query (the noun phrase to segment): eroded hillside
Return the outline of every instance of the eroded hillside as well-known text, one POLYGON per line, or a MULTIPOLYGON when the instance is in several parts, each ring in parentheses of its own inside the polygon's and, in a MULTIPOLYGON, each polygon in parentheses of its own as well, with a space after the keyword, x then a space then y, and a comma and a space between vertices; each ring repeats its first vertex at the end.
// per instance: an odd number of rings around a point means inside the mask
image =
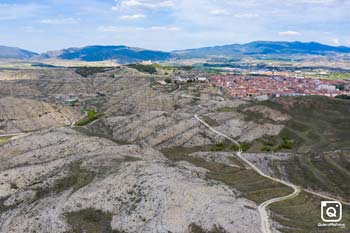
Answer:
MULTIPOLYGON (((42 123, 35 129, 46 128, 22 137, 0 141, 0 231, 9 232, 184 232, 261 232, 261 218, 258 206, 268 200, 293 193, 291 188, 275 180, 262 176, 236 155, 239 147, 227 138, 238 140, 244 152, 243 156, 253 163, 266 174, 294 183, 303 189, 297 197, 271 205, 269 209, 270 222, 273 232, 323 232, 317 226, 319 219, 319 204, 322 198, 307 191, 325 194, 348 202, 349 188, 345 181, 349 178, 349 159, 347 137, 348 127, 337 123, 347 120, 348 102, 320 98, 285 98, 264 102, 255 102, 232 99, 209 83, 193 83, 181 85, 157 83, 165 76, 144 74, 129 68, 122 67, 111 69, 84 69, 84 76, 77 73, 75 69, 53 69, 28 72, 24 78, 18 78, 25 73, 0 82, 6 112, 16 111, 3 124, 8 130, 15 126, 10 122, 25 125, 37 125, 22 121, 29 118, 42 123), (89 112, 84 120, 65 127, 63 119, 75 119, 75 112, 89 112), (74 107, 63 104, 66 97, 77 97, 74 107), (21 108, 24 104, 29 105, 35 114, 21 108), (308 209, 310 213, 308 218, 301 217, 308 209), (197 120, 202 119, 208 126, 197 120)), ((344 205, 344 222, 350 225, 350 209, 344 205)), ((333 232, 345 232, 335 227, 333 232)))

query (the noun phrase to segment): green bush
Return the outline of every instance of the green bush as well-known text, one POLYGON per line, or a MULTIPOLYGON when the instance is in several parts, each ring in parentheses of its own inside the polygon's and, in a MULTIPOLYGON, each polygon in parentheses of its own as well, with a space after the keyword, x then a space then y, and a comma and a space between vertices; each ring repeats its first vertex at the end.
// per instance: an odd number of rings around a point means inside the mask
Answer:
POLYGON ((293 148, 294 142, 293 140, 289 140, 288 137, 283 137, 283 143, 282 143, 278 146, 277 150, 281 150, 285 149, 290 150, 293 148))
POLYGON ((88 117, 85 117, 75 124, 78 126, 85 126, 89 124, 97 119, 103 115, 102 113, 98 113, 98 112, 92 110, 88 110, 87 112, 86 110, 87 116, 88 117))
POLYGON ((224 143, 219 143, 215 145, 211 150, 212 151, 223 151, 225 147, 224 143))

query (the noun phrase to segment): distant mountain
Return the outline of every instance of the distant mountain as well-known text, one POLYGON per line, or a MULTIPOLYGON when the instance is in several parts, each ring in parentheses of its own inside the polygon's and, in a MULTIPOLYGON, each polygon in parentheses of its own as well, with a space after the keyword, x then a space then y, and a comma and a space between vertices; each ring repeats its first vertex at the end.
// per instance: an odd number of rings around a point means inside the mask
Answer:
POLYGON ((114 60, 120 63, 131 63, 145 61, 149 60, 156 61, 166 60, 170 58, 171 54, 166 52, 156 51, 143 49, 139 48, 135 48, 124 46, 88 46, 81 48, 73 48, 65 49, 58 51, 54 51, 43 54, 40 55, 40 58, 53 58, 69 60, 93 61, 97 61, 114 60))
POLYGON ((37 55, 39 54, 30 51, 24 50, 19 48, 3 46, 0 46, 0 59, 29 59, 37 55))
POLYGON ((341 54, 350 53, 350 48, 344 46, 336 47, 313 42, 306 43, 300 42, 283 42, 261 41, 257 41, 245 44, 237 44, 209 47, 168 52, 150 50, 125 46, 101 46, 97 45, 78 48, 70 48, 56 51, 52 51, 38 55, 39 54, 18 48, 0 46, 0 58, 13 59, 44 59, 51 58, 69 60, 92 61, 100 61, 113 60, 121 64, 130 63, 134 63, 151 60, 152 61, 162 61, 177 58, 204 58, 214 56, 223 56, 227 57, 240 56, 277 55, 326 55, 339 53, 341 54))
POLYGON ((201 57, 216 56, 229 56, 252 55, 324 55, 338 53, 350 53, 350 48, 342 46, 338 47, 331 46, 318 43, 314 42, 305 43, 301 42, 283 42, 261 41, 257 41, 249 43, 245 44, 236 44, 220 46, 200 48, 196 49, 181 50, 175 51, 172 54, 175 56, 185 58, 201 57))

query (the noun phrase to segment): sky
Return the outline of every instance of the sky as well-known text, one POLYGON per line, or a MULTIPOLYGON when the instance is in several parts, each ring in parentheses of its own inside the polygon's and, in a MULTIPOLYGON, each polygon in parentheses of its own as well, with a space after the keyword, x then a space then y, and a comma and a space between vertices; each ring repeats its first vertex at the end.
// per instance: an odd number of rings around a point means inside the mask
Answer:
POLYGON ((122 45, 167 51, 190 48, 239 43, 245 43, 258 40, 289 41, 315 41, 332 45, 341 45, 350 46, 350 0, 157 0, 39 0, 35 1, 27 0, 0 0, 0 45, 19 47, 37 52, 42 52, 72 47, 80 47, 88 45, 122 45))

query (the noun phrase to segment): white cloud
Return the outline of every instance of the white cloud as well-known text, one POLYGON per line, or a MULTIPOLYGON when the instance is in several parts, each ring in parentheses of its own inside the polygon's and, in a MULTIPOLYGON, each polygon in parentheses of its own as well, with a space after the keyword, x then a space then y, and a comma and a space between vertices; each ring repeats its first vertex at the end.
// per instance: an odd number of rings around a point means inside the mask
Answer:
POLYGON ((125 20, 134 20, 143 19, 147 17, 143 14, 135 14, 133 15, 126 15, 120 16, 120 19, 125 20))
POLYGON ((295 31, 286 31, 282 32, 277 33, 281 36, 298 36, 303 35, 299 32, 295 31))
POLYGON ((332 38, 330 41, 335 44, 338 45, 340 44, 340 42, 338 38, 332 38))
POLYGON ((234 16, 237 18, 254 18, 259 17, 259 15, 254 13, 243 13, 239 14, 235 14, 234 16))
POLYGON ((152 29, 150 30, 161 31, 180 31, 180 28, 172 26, 153 26, 149 28, 144 28, 147 30, 152 29))
POLYGON ((59 25, 66 24, 74 24, 79 22, 80 20, 81 19, 73 18, 58 18, 54 19, 46 19, 40 20, 40 23, 45 24, 59 25))
POLYGON ((174 2, 171 0, 163 0, 159 2, 157 2, 150 0, 116 0, 117 4, 111 8, 115 11, 126 9, 131 9, 135 8, 144 9, 155 9, 166 8, 170 8, 174 6, 174 2))
POLYGON ((214 9, 209 12, 211 15, 228 15, 229 13, 227 10, 223 9, 214 9))
POLYGON ((338 1, 336 0, 288 0, 292 3, 298 3, 313 4, 328 4, 335 3, 338 1))
POLYGON ((102 26, 98 28, 98 31, 105 32, 116 32, 135 31, 178 31, 182 30, 178 27, 172 26, 160 26, 142 27, 126 27, 108 26, 102 26))

